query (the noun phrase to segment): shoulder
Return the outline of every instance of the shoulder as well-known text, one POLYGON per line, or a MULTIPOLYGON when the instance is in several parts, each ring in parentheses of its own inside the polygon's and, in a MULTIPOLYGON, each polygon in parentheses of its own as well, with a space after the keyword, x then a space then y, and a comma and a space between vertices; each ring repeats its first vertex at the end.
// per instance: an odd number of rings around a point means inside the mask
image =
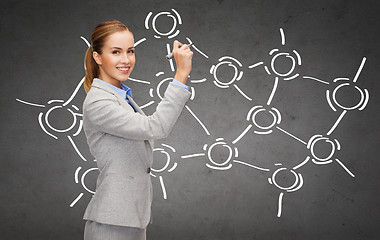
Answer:
POLYGON ((117 97, 112 92, 105 90, 107 89, 100 88, 96 86, 92 86, 87 95, 84 101, 83 105, 83 109, 84 109, 91 105, 96 103, 97 105, 100 104, 105 103, 103 104, 115 103, 120 104, 117 97))

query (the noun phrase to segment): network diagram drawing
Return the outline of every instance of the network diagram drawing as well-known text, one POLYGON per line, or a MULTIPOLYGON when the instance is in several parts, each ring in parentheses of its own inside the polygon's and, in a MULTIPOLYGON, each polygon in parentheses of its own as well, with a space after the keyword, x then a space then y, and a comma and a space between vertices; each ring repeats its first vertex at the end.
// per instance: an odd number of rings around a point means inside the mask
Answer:
MULTIPOLYGON (((212 81, 216 88, 238 91, 242 98, 252 103, 251 108, 241 117, 247 121, 247 126, 239 131, 234 140, 230 142, 226 141, 222 136, 216 137, 214 141, 206 143, 198 152, 188 153, 179 153, 182 159, 175 159, 172 154, 177 152, 175 147, 164 143, 153 149, 154 156, 161 155, 165 160, 161 168, 152 168, 151 177, 159 181, 163 198, 168 199, 169 195, 163 178, 176 170, 181 160, 185 159, 204 158, 207 162, 204 166, 215 171, 227 171, 235 165, 242 166, 266 174, 268 184, 280 190, 277 201, 277 217, 281 217, 283 211, 282 208, 285 194, 293 193, 302 188, 304 179, 301 168, 307 164, 322 165, 337 164, 350 176, 354 179, 355 175, 344 163, 344 159, 338 159, 336 153, 342 149, 340 141, 332 136, 341 121, 352 111, 362 111, 369 102, 369 93, 367 89, 362 89, 358 83, 359 77, 367 58, 362 58, 355 76, 335 78, 331 83, 313 76, 301 75, 299 70, 302 65, 301 55, 297 50, 287 51, 283 48, 287 44, 284 30, 280 27, 278 48, 268 50, 269 62, 257 61, 248 66, 244 66, 238 59, 230 56, 222 56, 211 65, 205 78, 194 80, 189 77, 189 81, 197 87, 208 81, 212 81), (308 139, 302 139, 282 127, 282 115, 280 110, 271 104, 275 96, 280 82, 290 82, 299 79, 319 82, 326 90, 326 102, 333 111, 340 114, 327 132, 317 132, 308 139), (282 162, 275 163, 271 168, 259 166, 240 158, 237 143, 241 144, 247 134, 271 135, 274 131, 278 131, 295 140, 307 149, 308 154, 295 165, 287 168, 282 162), (266 102, 256 102, 238 86, 239 82, 244 80, 244 71, 254 71, 263 68, 267 75, 273 78, 274 84, 266 102), (349 88, 359 93, 360 99, 357 103, 349 106, 340 100, 337 93, 349 88), (222 81, 219 69, 224 65, 232 69, 232 78, 227 81, 222 81), (221 149, 228 153, 223 161, 215 161, 212 154, 221 149), (290 176, 293 182, 289 184, 282 183, 278 177, 284 175, 290 176), (271 123, 264 125, 259 119, 263 116, 271 116, 271 123), (321 146, 327 147, 329 154, 321 154, 315 149, 321 146), (282 61, 291 62, 286 70, 277 68, 282 61)), ((93 171, 98 172, 97 167, 86 167, 82 164, 88 161, 75 144, 75 137, 82 133, 83 120, 81 111, 76 105, 70 104, 83 84, 85 78, 81 78, 71 96, 67 100, 57 99, 50 100, 45 103, 35 103, 17 98, 16 101, 29 106, 40 108, 41 112, 37 116, 38 123, 42 131, 54 140, 61 138, 67 139, 78 155, 80 159, 78 166, 73 174, 75 184, 80 184, 84 190, 74 197, 69 206, 73 208, 86 192, 90 194, 95 194, 95 189, 90 189, 85 182, 86 176, 93 171), (59 128, 50 122, 50 116, 58 112, 64 112, 72 120, 72 124, 66 128, 59 128)), ((182 19, 180 15, 175 9, 157 13, 149 12, 145 19, 144 25, 151 39, 164 39, 171 40, 181 33, 177 26, 182 25, 182 19), (168 18, 173 23, 169 31, 163 32, 158 30, 157 22, 158 18, 168 18)), ((164 70, 155 74, 156 80, 151 81, 129 78, 128 80, 148 86, 150 99, 140 106, 143 109, 157 104, 155 98, 162 99, 163 85, 174 78, 165 75, 164 70)), ((199 125, 206 135, 211 136, 210 132, 199 116, 186 104, 185 108, 199 125)), ((186 37, 188 44, 193 43, 193 49, 203 57, 209 59, 208 55, 199 49, 190 38, 186 37)), ((135 42, 135 47, 147 41, 147 36, 135 42)), ((195 89, 192 85, 190 101, 196 99, 195 89)), ((168 61, 171 72, 174 72, 173 60, 168 61)), ((168 54, 172 52, 168 42, 165 47, 168 54)), ((84 38, 80 38, 90 47, 90 43, 84 38)))

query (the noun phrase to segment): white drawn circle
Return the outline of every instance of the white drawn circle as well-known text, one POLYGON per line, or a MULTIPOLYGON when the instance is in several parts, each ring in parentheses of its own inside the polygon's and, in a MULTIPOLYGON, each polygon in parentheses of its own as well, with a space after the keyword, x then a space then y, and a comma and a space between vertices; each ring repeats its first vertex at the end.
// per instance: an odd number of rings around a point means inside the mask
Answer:
POLYGON ((53 130, 57 132, 66 132, 70 130, 76 125, 77 119, 74 113, 74 112, 69 109, 66 109, 72 114, 73 118, 73 122, 71 126, 66 129, 61 130, 53 127, 51 125, 48 118, 49 118, 49 114, 55 109, 60 108, 62 108, 62 106, 55 106, 48 110, 45 116, 45 120, 47 125, 53 130))
MULTIPOLYGON (((151 170, 155 172, 161 172, 165 170, 169 165, 170 161, 170 155, 165 151, 161 150, 160 152, 166 155, 166 162, 165 166, 160 169, 154 169, 152 166, 151 170)), ((158 150, 160 149, 154 149, 153 152, 158 150)))
POLYGON ((173 78, 165 78, 167 79, 163 79, 157 86, 157 87, 156 91, 158 96, 162 101, 163 98, 160 93, 160 88, 163 83, 170 80, 173 80, 173 78))
POLYGON ((175 17, 168 12, 162 12, 157 14, 156 14, 152 21, 152 25, 154 30, 157 34, 159 34, 163 36, 167 36, 171 34, 176 29, 177 25, 177 21, 175 17), (173 26, 171 30, 169 32, 165 33, 159 32, 156 28, 156 22, 157 18, 161 15, 164 15, 162 14, 167 14, 165 15, 173 19, 173 26))
POLYGON ((274 185, 283 190, 289 190, 295 188, 297 186, 299 179, 298 175, 294 172, 296 171, 290 170, 290 171, 295 177, 295 182, 292 186, 288 187, 283 187, 281 186, 277 183, 275 178, 278 172, 285 170, 287 170, 287 168, 280 168, 274 172, 272 176, 272 180, 274 185))
POLYGON ((225 165, 231 160, 232 156, 232 148, 229 146, 225 144, 227 143, 223 142, 217 142, 213 144, 209 147, 208 152, 208 157, 212 163, 216 165, 217 166, 221 166, 225 165), (220 145, 223 144, 222 146, 228 148, 229 150, 229 156, 226 161, 225 161, 222 163, 218 163, 213 160, 211 156, 212 147, 213 149, 215 145, 220 145))
POLYGON ((334 155, 335 151, 335 145, 332 141, 325 137, 322 137, 315 139, 311 145, 310 149, 312 155, 316 160, 323 161, 321 162, 330 160, 333 155, 334 155), (331 152, 327 157, 323 158, 318 157, 314 152, 314 145, 321 140, 325 140, 326 143, 330 143, 331 147, 331 152))
POLYGON ((85 190, 87 190, 89 193, 94 194, 95 194, 95 191, 90 190, 85 184, 84 181, 85 176, 91 171, 94 171, 99 169, 97 168, 91 168, 89 169, 85 172, 84 173, 81 178, 81 183, 85 190))
POLYGON ((273 117, 273 121, 270 125, 265 127, 266 126, 260 126, 256 121, 256 116, 259 112, 264 111, 266 111, 266 109, 258 109, 258 110, 254 112, 252 116, 252 120, 256 127, 257 126, 258 128, 265 129, 269 129, 271 128, 276 124, 277 120, 276 116, 270 109, 269 111, 273 117))
POLYGON ((355 109, 361 105, 365 99, 364 94, 362 90, 356 86, 355 85, 355 89, 356 89, 360 92, 361 98, 360 102, 356 105, 352 107, 346 107, 341 105, 336 99, 336 92, 342 87, 350 85, 348 84, 350 83, 345 83, 340 85, 335 88, 332 95, 333 99, 337 106, 338 106, 343 109, 347 110, 351 110, 355 109))
POLYGON ((279 53, 277 54, 272 58, 271 63, 271 67, 274 73, 277 74, 277 75, 282 77, 290 75, 294 70, 295 68, 296 62, 294 58, 287 53, 279 53), (286 73, 280 73, 275 70, 274 63, 277 57, 281 56, 283 55, 287 56, 286 57, 291 59, 292 61, 292 66, 290 70, 286 73))
POLYGON ((233 83, 237 78, 238 76, 238 72, 239 72, 236 66, 232 64, 233 63, 227 61, 223 61, 223 62, 218 63, 215 67, 213 72, 214 78, 219 84, 224 85, 229 85, 233 83), (229 64, 227 65, 233 67, 235 72, 234 75, 234 76, 231 81, 230 81, 226 83, 223 82, 218 79, 216 74, 217 70, 220 65, 224 65, 222 64, 229 64))

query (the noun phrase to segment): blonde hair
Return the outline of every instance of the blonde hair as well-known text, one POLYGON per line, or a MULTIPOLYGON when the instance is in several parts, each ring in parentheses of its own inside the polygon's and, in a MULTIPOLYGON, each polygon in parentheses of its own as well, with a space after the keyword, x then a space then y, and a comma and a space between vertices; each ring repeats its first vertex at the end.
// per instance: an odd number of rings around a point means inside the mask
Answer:
POLYGON ((91 45, 86 52, 85 57, 85 67, 86 73, 84 83, 84 88, 87 94, 90 89, 94 78, 99 77, 99 66, 95 61, 93 57, 93 52, 102 53, 102 49, 105 41, 107 37, 113 33, 123 31, 129 31, 131 32, 129 28, 119 21, 115 20, 107 20, 97 25, 94 29, 91 35, 91 45))

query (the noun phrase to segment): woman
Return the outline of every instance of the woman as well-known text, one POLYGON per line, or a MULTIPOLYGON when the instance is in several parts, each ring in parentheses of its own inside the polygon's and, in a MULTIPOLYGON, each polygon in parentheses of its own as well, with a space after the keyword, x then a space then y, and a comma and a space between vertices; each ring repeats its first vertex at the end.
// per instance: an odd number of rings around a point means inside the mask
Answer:
POLYGON ((152 186, 150 176, 153 158, 153 140, 167 137, 173 127, 190 95, 186 82, 192 66, 192 53, 188 46, 175 41, 173 45, 173 54, 177 65, 177 69, 174 79, 167 88, 164 97, 157 107, 155 113, 150 116, 145 115, 131 97, 131 90, 120 82, 127 80, 135 64, 134 43, 133 35, 129 29, 119 21, 109 20, 97 25, 91 35, 91 47, 87 50, 85 58, 86 74, 84 85, 87 95, 83 105, 83 125, 90 151, 95 158, 100 172, 97 180, 96 191, 85 212, 84 217, 86 221, 84 236, 85 240, 108 239, 146 239, 146 228, 151 218, 152 186))

